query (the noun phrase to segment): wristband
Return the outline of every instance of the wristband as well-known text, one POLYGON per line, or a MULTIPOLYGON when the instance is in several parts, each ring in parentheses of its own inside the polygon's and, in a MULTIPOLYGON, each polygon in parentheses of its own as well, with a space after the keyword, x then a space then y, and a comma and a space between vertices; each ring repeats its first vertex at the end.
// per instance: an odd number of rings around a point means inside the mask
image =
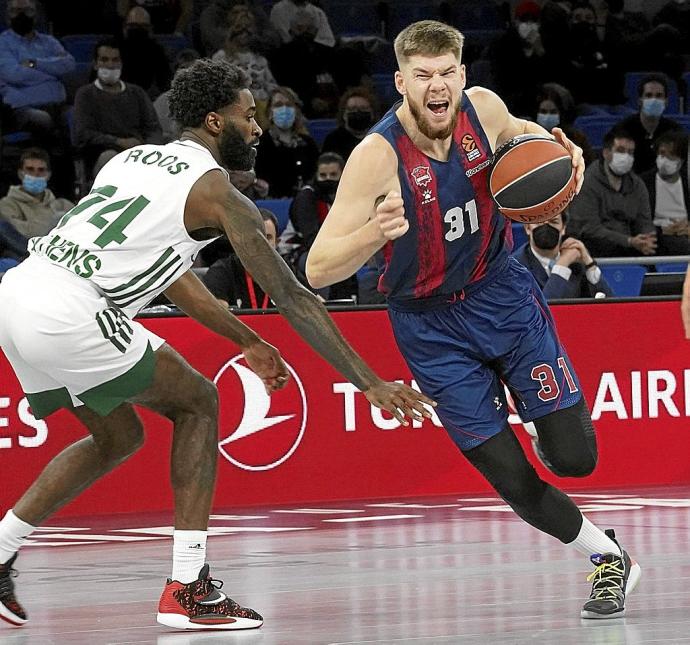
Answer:
POLYGON ((598 266, 596 261, 594 259, 593 261, 586 265, 585 266, 585 270, 588 270, 594 267, 596 267, 598 266))

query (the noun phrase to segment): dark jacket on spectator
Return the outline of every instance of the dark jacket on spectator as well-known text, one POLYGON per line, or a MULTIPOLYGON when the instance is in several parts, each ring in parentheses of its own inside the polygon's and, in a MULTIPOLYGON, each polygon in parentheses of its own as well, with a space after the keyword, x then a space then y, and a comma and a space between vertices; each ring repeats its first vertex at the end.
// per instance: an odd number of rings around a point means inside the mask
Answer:
POLYGON ((633 168, 636 173, 640 173, 655 168, 656 153, 654 149, 654 143, 659 136, 670 131, 684 129, 677 122, 669 118, 662 116, 656 129, 651 136, 641 123, 639 113, 635 113, 622 120, 618 125, 631 135, 635 143, 634 165, 633 168))
POLYGON ((270 301, 258 283, 254 281, 235 254, 232 254, 228 257, 217 260, 208 270, 203 278, 203 282, 212 294, 217 298, 226 301, 230 307, 248 308, 264 308, 270 306, 270 301))
POLYGON ((572 272, 570 277, 567 281, 561 276, 555 273, 548 275, 542 264, 534 254, 528 241, 516 250, 514 257, 530 271, 542 290, 547 300, 571 298, 594 297, 597 292, 601 292, 609 296, 614 296, 613 292, 602 274, 598 282, 594 285, 587 279, 584 264, 577 262, 569 266, 572 272))

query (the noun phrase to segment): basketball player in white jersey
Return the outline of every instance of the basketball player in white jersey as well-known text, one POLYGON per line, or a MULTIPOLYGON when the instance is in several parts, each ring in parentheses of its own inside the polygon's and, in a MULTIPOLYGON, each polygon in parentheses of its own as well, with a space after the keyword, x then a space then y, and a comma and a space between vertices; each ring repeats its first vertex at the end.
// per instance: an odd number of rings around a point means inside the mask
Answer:
POLYGON ((28 618, 15 596, 11 572, 19 548, 36 527, 79 493, 132 455, 143 443, 143 426, 132 404, 144 405, 174 421, 171 474, 175 505, 172 573, 159 602, 158 622, 181 629, 243 629, 261 626, 263 619, 256 611, 238 606, 214 585, 205 560, 206 534, 216 475, 217 445, 217 393, 215 387, 160 338, 133 319, 137 312, 161 292, 200 323, 237 344, 250 367, 261 377, 268 391, 283 387, 289 375, 278 351, 235 317, 210 294, 190 269, 197 251, 224 232, 243 263, 300 335, 367 396, 370 402, 391 412, 396 418, 430 416, 423 404, 433 402, 407 386, 381 381, 346 342, 317 298, 299 284, 267 241, 258 209, 230 184, 226 169, 251 170, 261 130, 254 119, 255 106, 244 71, 226 64, 202 60, 177 75, 170 94, 171 115, 184 127, 181 139, 163 146, 141 145, 118 154, 99 172, 92 190, 45 237, 29 240, 30 258, 6 274, 0 286, 0 346, 16 372, 34 414, 39 419, 62 407, 70 409, 91 433, 56 456, 0 522, 0 618, 19 626, 28 618))

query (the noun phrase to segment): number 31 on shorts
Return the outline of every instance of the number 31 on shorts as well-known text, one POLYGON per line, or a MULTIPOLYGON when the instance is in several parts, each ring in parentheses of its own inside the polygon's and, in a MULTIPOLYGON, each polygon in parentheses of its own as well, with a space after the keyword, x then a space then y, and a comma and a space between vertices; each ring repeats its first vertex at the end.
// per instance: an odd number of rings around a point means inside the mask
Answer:
MULTIPOLYGON (((531 372, 531 378, 542 385, 537 395, 541 401, 550 401, 560 396, 560 387, 552 366, 546 363, 542 363, 534 367, 531 372)), ((571 395, 578 391, 577 385, 563 356, 557 358, 558 366, 563 373, 566 382, 571 395)))

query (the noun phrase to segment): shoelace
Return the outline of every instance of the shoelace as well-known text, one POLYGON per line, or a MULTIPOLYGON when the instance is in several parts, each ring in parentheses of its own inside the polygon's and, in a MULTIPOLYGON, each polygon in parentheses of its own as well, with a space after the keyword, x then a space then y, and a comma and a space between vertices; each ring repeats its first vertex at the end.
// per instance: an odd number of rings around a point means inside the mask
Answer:
POLYGON ((615 563, 604 562, 596 567, 594 571, 587 577, 587 581, 591 581, 596 578, 590 597, 592 599, 619 599, 623 594, 623 580, 625 573, 622 558, 615 563))

